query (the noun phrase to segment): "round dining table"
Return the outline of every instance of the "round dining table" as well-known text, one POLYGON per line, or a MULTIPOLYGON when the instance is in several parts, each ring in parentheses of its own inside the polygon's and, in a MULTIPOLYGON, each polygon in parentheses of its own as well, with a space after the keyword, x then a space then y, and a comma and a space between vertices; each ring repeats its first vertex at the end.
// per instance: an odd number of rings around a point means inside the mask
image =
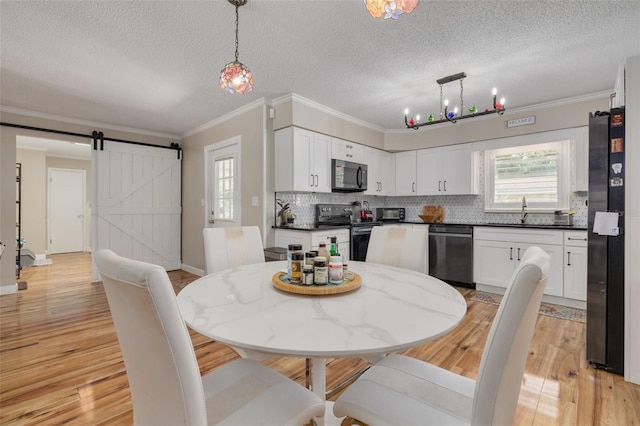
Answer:
MULTIPOLYGON (((357 357, 373 362, 391 353, 412 348, 443 335, 457 326, 465 315, 467 306, 464 298, 454 287, 438 279, 422 273, 381 264, 349 261, 349 270, 360 275, 361 285, 351 291, 337 294, 309 295, 280 290, 274 286, 273 277, 278 272, 286 273, 286 261, 259 263, 232 268, 206 275, 189 284, 178 293, 177 300, 181 313, 187 325, 199 333, 235 349, 241 356, 262 355, 294 356, 312 359, 312 390, 324 400, 326 387, 326 358, 357 357)), ((324 424, 325 418, 315 419, 317 424, 324 424)), ((330 403, 328 407, 325 417, 331 417, 330 403)))

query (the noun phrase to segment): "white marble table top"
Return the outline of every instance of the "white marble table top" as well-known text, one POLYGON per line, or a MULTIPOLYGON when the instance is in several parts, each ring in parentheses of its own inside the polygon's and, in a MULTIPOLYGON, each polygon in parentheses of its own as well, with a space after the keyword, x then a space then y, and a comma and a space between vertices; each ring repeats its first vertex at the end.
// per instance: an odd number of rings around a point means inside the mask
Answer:
POLYGON ((344 357, 364 357, 385 354, 414 347, 444 334, 456 327, 466 313, 466 302, 459 292, 449 285, 433 277, 407 270, 376 264, 351 261, 349 267, 362 276, 362 287, 345 294, 316 296, 292 294, 276 289, 272 284, 272 277, 277 271, 286 269, 286 262, 270 262, 239 267, 207 275, 186 286, 177 296, 181 312, 187 324, 196 331, 212 339, 230 346, 277 355, 323 358, 344 357))

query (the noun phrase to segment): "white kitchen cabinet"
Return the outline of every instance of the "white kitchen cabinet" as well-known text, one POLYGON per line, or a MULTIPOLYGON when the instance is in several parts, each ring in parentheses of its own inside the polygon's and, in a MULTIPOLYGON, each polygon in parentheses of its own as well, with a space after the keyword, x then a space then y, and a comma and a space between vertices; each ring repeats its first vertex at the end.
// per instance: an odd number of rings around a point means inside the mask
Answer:
POLYGON ((379 195, 388 196, 395 195, 395 163, 394 154, 373 148, 364 147, 364 162, 368 167, 367 191, 364 193, 370 195, 379 195))
POLYGON ((577 300, 586 301, 587 285, 587 267, 588 263, 587 256, 587 231, 566 231, 564 234, 564 297, 577 300))
POLYGON ((334 235, 337 239, 339 253, 343 256, 343 261, 350 260, 350 230, 347 228, 337 228, 335 229, 326 229, 319 231, 308 231, 281 229, 275 229, 275 247, 287 248, 289 244, 301 244, 304 252, 311 250, 317 250, 320 242, 326 242, 329 249, 330 239, 334 235))
POLYGON ((574 151, 575 171, 574 182, 574 186, 573 190, 577 192, 582 191, 588 191, 589 165, 589 143, 588 126, 576 128, 576 135, 574 151))
POLYGON ((449 147, 435 148, 418 150, 416 156, 417 171, 416 176, 417 195, 448 195, 479 194, 479 157, 478 152, 473 152, 471 144, 462 144, 449 147))
POLYGON ((366 164, 364 150, 364 146, 356 143, 332 137, 331 140, 331 158, 357 163, 366 164))
POLYGON ((280 192, 292 191, 309 192, 331 192, 331 140, 329 136, 294 127, 289 127, 275 132, 275 191, 280 192))
POLYGON ((551 266, 550 274, 545 287, 544 294, 552 296, 563 297, 563 231, 518 229, 510 228, 474 227, 474 281, 477 285, 484 285, 503 288, 507 287, 513 273, 527 248, 533 245, 538 246, 550 256, 551 266))
POLYGON ((394 153, 395 159, 395 175, 396 179, 395 186, 395 196, 410 195, 417 195, 416 188, 416 169, 417 165, 416 160, 416 151, 407 151, 403 152, 394 153))

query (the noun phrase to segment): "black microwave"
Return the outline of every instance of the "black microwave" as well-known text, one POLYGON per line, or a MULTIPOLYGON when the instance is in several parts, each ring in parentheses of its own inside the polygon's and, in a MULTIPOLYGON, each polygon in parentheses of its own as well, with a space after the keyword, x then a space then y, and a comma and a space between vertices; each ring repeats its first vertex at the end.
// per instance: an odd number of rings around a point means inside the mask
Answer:
POLYGON ((367 165, 340 160, 336 159, 332 159, 332 170, 331 174, 332 192, 363 192, 367 190, 367 165))
POLYGON ((376 208, 376 219, 380 221, 384 221, 399 222, 405 220, 405 208, 391 208, 385 207, 387 208, 376 208))

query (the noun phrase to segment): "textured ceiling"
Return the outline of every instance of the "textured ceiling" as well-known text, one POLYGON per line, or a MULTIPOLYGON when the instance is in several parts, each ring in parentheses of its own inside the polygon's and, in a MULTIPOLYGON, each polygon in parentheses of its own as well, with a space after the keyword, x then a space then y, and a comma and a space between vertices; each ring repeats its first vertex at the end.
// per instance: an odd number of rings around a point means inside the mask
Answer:
MULTIPOLYGON (((182 134, 260 98, 270 100, 291 92, 384 129, 402 129, 405 106, 426 116, 440 111, 438 78, 463 71, 468 75, 464 82, 465 105, 488 106, 493 85, 507 100, 507 107, 520 107, 612 90, 618 67, 629 56, 640 54, 640 1, 422 1, 412 14, 395 21, 373 20, 364 9, 362 0, 306 1, 249 0, 240 10, 240 60, 254 72, 255 89, 248 95, 231 95, 218 88, 218 71, 234 57, 234 8, 226 1, 4 1, 0 1, 0 102, 1 106, 172 135, 182 134)), ((459 88, 456 82, 445 86, 445 96, 456 100, 459 88)))

